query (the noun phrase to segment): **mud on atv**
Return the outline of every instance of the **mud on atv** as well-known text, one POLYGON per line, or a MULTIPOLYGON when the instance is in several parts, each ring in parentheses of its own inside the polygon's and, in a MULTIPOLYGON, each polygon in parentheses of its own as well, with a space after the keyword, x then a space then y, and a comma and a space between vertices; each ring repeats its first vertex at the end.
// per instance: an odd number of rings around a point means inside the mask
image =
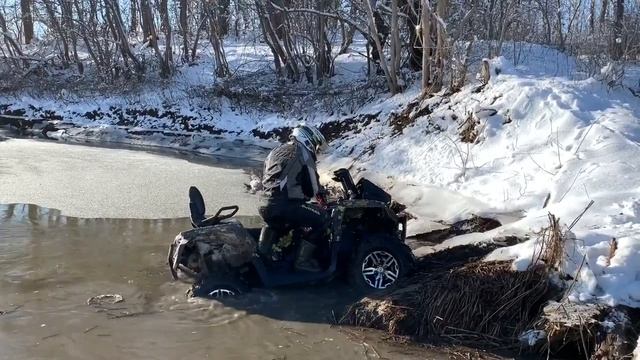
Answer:
POLYGON ((395 205, 390 195, 367 179, 361 179, 356 185, 347 169, 341 169, 334 172, 334 180, 341 183, 343 194, 336 201, 327 203, 325 199, 320 200, 331 214, 324 246, 317 249, 314 256, 323 270, 319 272, 300 271, 294 268, 297 246, 306 235, 305 230, 294 228, 286 224, 267 224, 260 229, 246 228, 233 217, 238 211, 238 206, 223 207, 213 216, 205 219, 205 206, 203 198, 197 188, 191 187, 189 191, 192 229, 179 234, 170 246, 168 261, 174 279, 184 276, 193 280, 192 294, 196 296, 223 297, 239 295, 253 287, 273 287, 311 283, 331 279, 337 276, 346 277, 357 290, 364 293, 376 292, 391 288, 401 278, 411 271, 414 261, 411 249, 405 244, 406 232, 406 219, 395 205), (265 237, 273 237, 275 246, 273 255, 265 256, 258 251, 258 240, 265 237))

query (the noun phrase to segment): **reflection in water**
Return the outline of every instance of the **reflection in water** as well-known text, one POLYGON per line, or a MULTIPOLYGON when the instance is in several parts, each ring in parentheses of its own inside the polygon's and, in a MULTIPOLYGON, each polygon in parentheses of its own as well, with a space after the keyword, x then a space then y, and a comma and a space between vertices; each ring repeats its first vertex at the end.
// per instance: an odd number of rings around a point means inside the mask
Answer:
MULTIPOLYGON (((41 208, 34 205, 11 204, 0 206, 0 311, 7 312, 0 316, 0 359, 36 359, 40 358, 79 359, 166 359, 170 358, 263 359, 341 359, 366 358, 375 352, 363 345, 363 334, 345 336, 346 329, 333 328, 327 325, 350 299, 348 289, 342 284, 319 285, 304 289, 257 290, 234 304, 224 304, 202 299, 187 299, 184 294, 189 285, 171 281, 165 263, 168 242, 180 231, 189 228, 189 219, 150 220, 118 219, 86 219, 61 216, 59 211, 41 208), (121 294, 126 301, 108 306, 88 306, 87 299, 98 294, 121 294)), ((407 352, 400 354, 389 345, 367 339, 367 343, 374 344, 377 352, 389 358, 412 358, 407 352)))

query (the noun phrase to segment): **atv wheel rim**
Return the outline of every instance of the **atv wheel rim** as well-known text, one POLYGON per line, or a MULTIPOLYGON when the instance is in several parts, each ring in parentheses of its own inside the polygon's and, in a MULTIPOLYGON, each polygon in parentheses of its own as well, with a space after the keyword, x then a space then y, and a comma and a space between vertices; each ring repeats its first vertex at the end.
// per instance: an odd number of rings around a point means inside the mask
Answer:
POLYGON ((394 256, 388 252, 380 250, 368 254, 364 259, 362 265, 362 275, 366 283, 371 287, 377 289, 385 289, 396 281, 400 272, 400 268, 398 262, 394 256))
POLYGON ((236 295, 234 291, 227 289, 218 289, 211 291, 209 294, 210 297, 215 298, 226 298, 233 297, 236 295))

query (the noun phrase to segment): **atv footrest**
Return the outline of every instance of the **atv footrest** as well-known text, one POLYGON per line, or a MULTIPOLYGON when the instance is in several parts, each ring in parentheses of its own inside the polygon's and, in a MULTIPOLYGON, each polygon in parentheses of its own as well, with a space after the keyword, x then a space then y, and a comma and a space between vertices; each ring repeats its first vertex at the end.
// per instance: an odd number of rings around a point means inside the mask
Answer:
POLYGON ((332 254, 332 261, 330 265, 326 270, 319 272, 308 272, 302 271, 292 272, 285 268, 276 269, 272 268, 267 268, 262 260, 259 256, 254 257, 253 263, 263 282, 266 287, 273 287, 289 285, 302 283, 306 283, 325 279, 331 276, 336 271, 337 259, 337 248, 336 246, 332 252, 336 252, 336 254, 332 254))

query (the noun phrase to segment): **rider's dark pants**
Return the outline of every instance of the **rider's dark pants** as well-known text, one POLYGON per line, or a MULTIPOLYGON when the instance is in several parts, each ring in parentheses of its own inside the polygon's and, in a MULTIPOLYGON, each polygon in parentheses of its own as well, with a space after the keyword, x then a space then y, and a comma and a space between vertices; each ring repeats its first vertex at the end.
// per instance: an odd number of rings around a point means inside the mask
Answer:
POLYGON ((326 210, 315 204, 302 201, 278 199, 270 199, 267 204, 259 209, 260 214, 267 224, 272 225, 283 225, 288 224, 295 228, 299 228, 308 227, 312 229, 308 239, 309 241, 318 245, 321 240, 329 218, 326 210))

